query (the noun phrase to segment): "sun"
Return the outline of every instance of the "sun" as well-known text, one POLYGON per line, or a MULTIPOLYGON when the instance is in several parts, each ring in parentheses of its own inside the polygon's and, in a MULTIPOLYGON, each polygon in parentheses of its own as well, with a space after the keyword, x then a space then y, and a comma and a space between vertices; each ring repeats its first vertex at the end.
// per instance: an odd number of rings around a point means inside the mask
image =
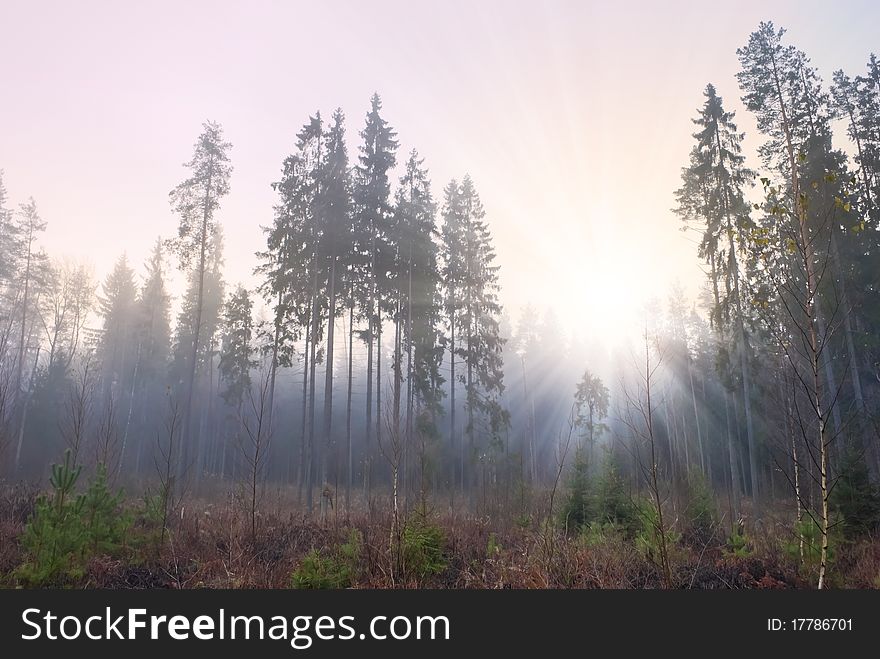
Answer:
POLYGON ((666 273, 656 270, 637 247, 619 237, 604 239, 584 251, 579 258, 572 257, 561 259, 555 269, 557 284, 562 294, 561 299, 553 305, 569 334, 610 350, 628 345, 643 333, 647 306, 663 290, 666 273))

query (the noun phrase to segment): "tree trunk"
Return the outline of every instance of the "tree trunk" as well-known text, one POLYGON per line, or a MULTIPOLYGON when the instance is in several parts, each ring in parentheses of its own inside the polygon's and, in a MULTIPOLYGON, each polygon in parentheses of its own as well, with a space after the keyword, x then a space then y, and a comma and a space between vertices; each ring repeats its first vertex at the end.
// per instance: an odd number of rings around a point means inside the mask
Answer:
POLYGON ((327 341, 323 417, 324 415, 323 441, 325 445, 321 467, 321 487, 327 482, 327 455, 334 452, 335 443, 332 436, 332 414, 335 324, 336 294, 335 280, 336 276, 336 257, 334 256, 331 261, 329 276, 328 312, 327 331, 327 341))
POLYGON ((353 364, 354 308, 353 291, 349 303, 348 371, 347 384, 346 428, 347 467, 346 474, 346 490, 345 494, 346 502, 346 510, 347 516, 350 512, 351 506, 352 474, 353 469, 352 448, 352 386, 353 364))
MULTIPOLYGON (((198 269, 198 287, 196 316, 194 325, 187 394, 183 417, 183 440, 180 444, 180 462, 178 466, 178 477, 182 480, 188 467, 189 459, 189 445, 192 440, 192 406, 197 366, 199 345, 203 311, 204 285, 208 234, 207 236, 212 183, 212 174, 209 174, 203 202, 203 214, 201 226, 198 269)), ((213 166, 213 156, 211 156, 210 166, 213 166)))

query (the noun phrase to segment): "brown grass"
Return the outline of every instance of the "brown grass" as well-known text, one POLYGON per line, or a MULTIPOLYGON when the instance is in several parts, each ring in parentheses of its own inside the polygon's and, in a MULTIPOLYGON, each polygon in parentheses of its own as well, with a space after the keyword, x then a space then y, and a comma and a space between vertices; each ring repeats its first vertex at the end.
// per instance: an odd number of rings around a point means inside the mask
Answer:
MULTIPOLYGON (((389 540, 390 516, 382 503, 363 507, 348 517, 342 512, 333 512, 323 521, 301 514, 285 492, 268 493, 261 503, 256 537, 251 537, 249 521, 239 500, 233 494, 188 500, 174 513, 165 544, 157 546, 155 529, 139 514, 131 531, 131 546, 119 557, 93 557, 83 580, 71 586, 98 588, 289 588, 292 573, 311 550, 329 555, 356 530, 362 535, 353 588, 409 587, 470 589, 531 588, 663 588, 663 579, 657 564, 637 550, 633 542, 613 533, 590 540, 536 523, 520 526, 509 516, 430 515, 430 521, 444 530, 444 570, 426 577, 393 573, 389 540)), ((725 532, 697 541, 684 536, 672 555, 675 588, 708 589, 763 588, 810 588, 814 580, 781 552, 770 524, 755 542, 755 551, 747 558, 730 557, 724 545, 725 532)), ((18 540, 33 509, 37 492, 33 487, 0 485, 0 586, 16 587, 13 571, 25 559, 18 540)), ((841 547, 833 570, 835 587, 880 588, 880 541, 866 541, 841 547)))

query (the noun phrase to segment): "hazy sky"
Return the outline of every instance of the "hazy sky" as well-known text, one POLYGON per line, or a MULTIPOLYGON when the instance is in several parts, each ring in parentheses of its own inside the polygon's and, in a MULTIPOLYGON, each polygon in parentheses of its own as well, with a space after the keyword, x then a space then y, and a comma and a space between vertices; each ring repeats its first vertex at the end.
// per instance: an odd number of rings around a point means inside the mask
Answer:
POLYGON ((270 189, 302 123, 319 108, 326 116, 338 105, 345 110, 352 156, 372 92, 382 94, 385 116, 399 133, 402 157, 415 146, 426 159, 438 198, 447 179, 470 172, 480 191, 496 241, 505 304, 515 316, 521 303, 553 308, 568 329, 582 323, 585 333, 607 338, 619 316, 631 317, 645 295, 664 295, 675 278, 693 292, 702 281, 693 246, 669 208, 691 145, 692 122, 706 83, 713 82, 748 134, 750 153, 760 142, 750 115, 740 108, 735 51, 763 18, 789 29, 789 40, 808 52, 826 81, 837 68, 861 74, 870 51, 879 49, 880 3, 868 2, 471 2, 48 2, 0 0, 2 95, 0 106, 0 162, 13 203, 33 196, 49 226, 44 243, 51 254, 90 259, 100 279, 124 250, 138 270, 157 235, 170 236, 177 228, 166 195, 185 175, 183 167, 204 119, 220 121, 234 146, 231 191, 218 216, 226 231, 226 281, 248 280, 264 237, 258 226, 271 222, 274 194, 270 189))

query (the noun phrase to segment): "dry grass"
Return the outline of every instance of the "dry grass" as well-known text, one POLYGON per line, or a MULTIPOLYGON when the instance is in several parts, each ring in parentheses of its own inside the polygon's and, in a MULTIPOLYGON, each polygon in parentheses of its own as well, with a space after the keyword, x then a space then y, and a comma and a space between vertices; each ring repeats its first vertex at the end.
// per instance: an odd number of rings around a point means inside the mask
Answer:
MULTIPOLYGON (((376 501, 348 515, 334 509, 323 521, 300 513, 288 490, 269 491, 261 502, 257 535, 251 536, 249 522, 238 497, 215 483, 208 498, 188 499, 174 513, 165 543, 158 547, 154 525, 136 513, 131 546, 123 558, 97 557, 90 561, 85 578, 73 586, 111 588, 289 588, 293 572, 313 549, 329 556, 357 530, 361 538, 352 588, 422 587, 427 588, 662 588, 664 583, 657 565, 631 542, 614 533, 590 538, 562 534, 561 530, 534 523, 518 525, 512 515, 473 516, 432 513, 429 520, 444 531, 443 569, 426 576, 398 573, 393 566, 389 534, 390 520, 386 503, 376 501)), ((726 550, 723 531, 701 541, 683 540, 673 552, 674 583, 676 588, 811 588, 814 581, 779 551, 774 522, 758 527, 754 552, 748 557, 732 558, 726 550)), ((16 586, 12 572, 24 559, 18 540, 33 509, 36 489, 25 486, 0 485, 0 585, 16 586)), ((880 540, 841 547, 835 567, 833 585, 840 587, 880 588, 880 540)))

